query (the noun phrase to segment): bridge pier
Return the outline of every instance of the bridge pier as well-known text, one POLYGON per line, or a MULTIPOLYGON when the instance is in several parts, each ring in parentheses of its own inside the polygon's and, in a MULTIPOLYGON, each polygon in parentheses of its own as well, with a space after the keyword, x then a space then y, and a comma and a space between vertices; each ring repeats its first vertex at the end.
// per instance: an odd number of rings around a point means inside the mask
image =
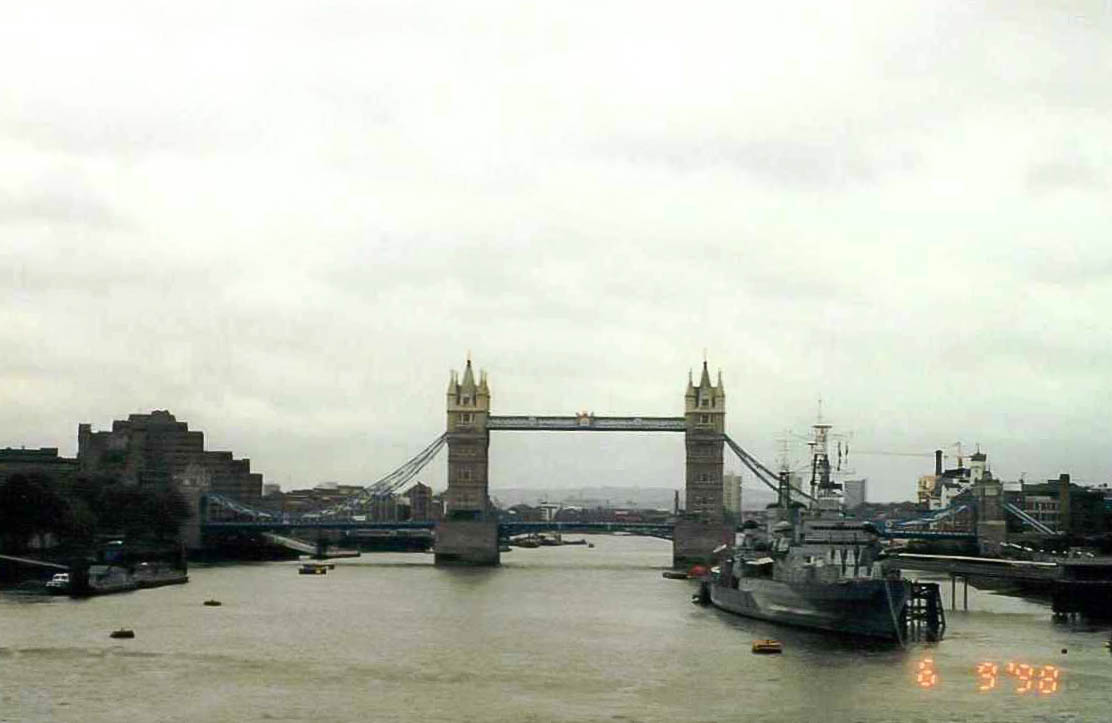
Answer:
POLYGON ((686 570, 697 564, 709 567, 713 562, 713 549, 724 543, 727 530, 721 522, 694 518, 681 518, 676 521, 673 534, 673 568, 686 570))
POLYGON ((980 553, 987 556, 999 555, 1001 544, 1007 540, 1006 524, 1004 518, 1002 485, 998 480, 982 479, 974 483, 973 490, 976 507, 976 531, 980 553))
POLYGON ((434 534, 434 559, 437 566, 495 566, 500 564, 500 558, 497 522, 482 520, 446 520, 437 524, 434 534))

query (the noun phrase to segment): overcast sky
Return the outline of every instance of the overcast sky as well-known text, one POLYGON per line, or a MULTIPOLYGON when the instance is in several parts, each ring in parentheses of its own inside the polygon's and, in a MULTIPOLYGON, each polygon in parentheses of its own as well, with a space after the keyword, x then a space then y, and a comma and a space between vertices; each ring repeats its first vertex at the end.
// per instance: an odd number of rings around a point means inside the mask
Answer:
MULTIPOLYGON (((79 421, 101 429, 130 413, 167 409, 286 488, 330 480, 367 483, 392 470, 442 432, 448 372, 471 358, 489 373, 495 413, 681 415, 687 372, 707 358, 725 376, 729 434, 771 465, 785 429, 805 434, 821 395, 825 416, 852 437, 853 465, 876 500, 908 498, 932 459, 864 454, 981 445, 999 477, 1038 479, 1066 471, 1088 483, 1112 480, 1108 435, 1112 360, 1112 7, 1108 2, 646 3, 265 2, 40 2, 9 5, 0 24, 0 446, 55 446, 74 454, 79 421)), ((492 439, 491 487, 683 484, 682 436, 500 434, 492 439)), ((446 463, 442 455, 423 477, 442 487, 446 463)))

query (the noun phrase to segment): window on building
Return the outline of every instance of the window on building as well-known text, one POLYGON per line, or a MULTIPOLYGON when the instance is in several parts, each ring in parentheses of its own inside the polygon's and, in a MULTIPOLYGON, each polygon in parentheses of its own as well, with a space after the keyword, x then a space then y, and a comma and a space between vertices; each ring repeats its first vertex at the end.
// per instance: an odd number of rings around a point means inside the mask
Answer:
POLYGON ((709 402, 710 400, 705 398, 701 400, 701 407, 706 408, 710 406, 709 402))
POLYGON ((699 422, 702 424, 710 424, 710 414, 700 414, 699 417, 699 422))
POLYGON ((473 413, 461 413, 459 416, 459 421, 462 423, 473 423, 473 413))

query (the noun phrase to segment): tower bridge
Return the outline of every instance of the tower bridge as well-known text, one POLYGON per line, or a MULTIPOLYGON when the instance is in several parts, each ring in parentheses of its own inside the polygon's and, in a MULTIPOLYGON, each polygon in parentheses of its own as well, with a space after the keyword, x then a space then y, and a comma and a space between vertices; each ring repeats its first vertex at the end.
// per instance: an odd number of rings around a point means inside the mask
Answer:
MULTIPOLYGON (((704 360, 698 384, 690 374, 684 395, 684 416, 598 416, 584 411, 575 415, 491 415, 491 391, 485 371, 476 376, 469 358, 461 375, 452 370, 447 390, 445 432, 417 455, 352 498, 334 506, 293 517, 259 510, 219 495, 208 495, 201 501, 201 531, 246 530, 277 532, 301 529, 325 530, 434 528, 436 565, 496 565, 500 563, 499 539, 513 533, 522 523, 500 523, 489 497, 489 442, 492 431, 644 432, 683 433, 685 441, 684 510, 671 524, 531 522, 530 531, 572 529, 587 532, 621 530, 669 538, 673 541, 673 566, 680 567, 709 562, 717 546, 733 542, 737 530, 727 523, 723 507, 723 453, 727 446, 756 478, 778 492, 784 504, 793 496, 811 497, 759 462, 725 433, 726 397, 720 371, 714 383, 704 360), (444 518, 436 522, 388 522, 361 520, 358 512, 407 485, 446 446, 448 450, 444 518)), ((974 534, 881 526, 877 531, 883 536, 910 538, 972 538, 974 534)))
POLYGON ((489 439, 492 431, 535 431, 610 432, 623 431, 684 433, 686 454, 685 477, 686 513, 677 520, 672 533, 674 566, 708 561, 715 546, 733 541, 734 531, 726 527, 722 504, 723 442, 725 431, 725 394, 720 372, 716 384, 712 384, 705 360, 697 387, 690 375, 684 397, 685 413, 683 417, 598 417, 586 412, 571 416, 551 416, 537 415, 499 416, 491 414, 491 393, 486 372, 481 370, 477 381, 469 358, 461 375, 451 372, 446 397, 446 443, 448 447, 448 483, 445 518, 436 528, 435 556, 437 564, 493 565, 499 563, 498 526, 489 498, 489 439))

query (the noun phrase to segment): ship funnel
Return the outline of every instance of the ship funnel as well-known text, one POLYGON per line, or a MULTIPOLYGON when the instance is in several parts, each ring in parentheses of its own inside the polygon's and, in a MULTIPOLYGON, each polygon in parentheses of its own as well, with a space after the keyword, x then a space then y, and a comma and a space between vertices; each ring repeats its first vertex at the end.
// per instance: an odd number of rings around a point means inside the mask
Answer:
POLYGON ((942 450, 936 448, 935 453, 935 476, 938 477, 943 474, 942 458, 943 454, 942 450))

